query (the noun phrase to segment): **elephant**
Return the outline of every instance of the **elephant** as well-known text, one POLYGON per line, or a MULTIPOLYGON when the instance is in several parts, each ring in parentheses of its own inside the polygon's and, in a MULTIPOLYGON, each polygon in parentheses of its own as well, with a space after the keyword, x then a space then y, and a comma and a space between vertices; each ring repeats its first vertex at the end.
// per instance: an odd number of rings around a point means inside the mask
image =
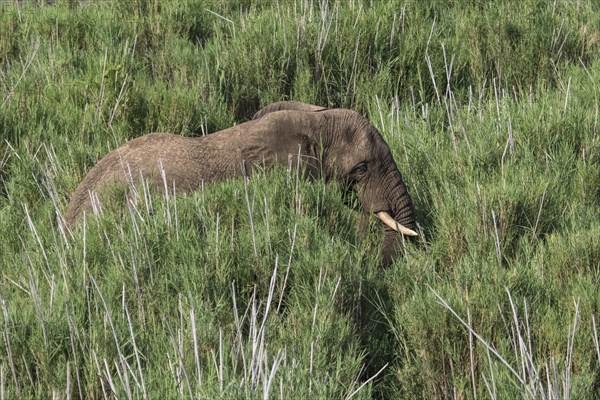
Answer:
POLYGON ((304 103, 278 102, 259 110, 254 119, 202 137, 186 137, 165 133, 152 133, 135 138, 105 155, 87 174, 72 195, 67 208, 66 224, 69 229, 73 229, 83 212, 92 212, 101 189, 113 183, 136 184, 141 176, 157 189, 175 188, 178 193, 188 193, 199 189, 203 184, 249 175, 256 166, 268 167, 277 163, 300 167, 309 179, 323 178, 326 182, 335 181, 357 192, 364 213, 373 213, 383 222, 385 230, 381 251, 381 263, 388 266, 395 258, 405 237, 417 237, 415 214, 409 193, 388 146, 374 126, 358 112, 347 109, 329 109, 304 103))

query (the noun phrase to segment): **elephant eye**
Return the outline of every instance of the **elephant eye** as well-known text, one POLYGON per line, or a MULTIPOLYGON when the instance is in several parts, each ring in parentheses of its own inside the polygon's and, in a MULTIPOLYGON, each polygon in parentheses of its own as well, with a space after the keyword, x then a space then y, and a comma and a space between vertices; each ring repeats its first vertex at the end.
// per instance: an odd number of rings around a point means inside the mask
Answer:
POLYGON ((355 179, 358 178, 359 178, 367 172, 367 167, 366 163, 363 162, 354 167, 355 168, 351 171, 350 176, 355 179))

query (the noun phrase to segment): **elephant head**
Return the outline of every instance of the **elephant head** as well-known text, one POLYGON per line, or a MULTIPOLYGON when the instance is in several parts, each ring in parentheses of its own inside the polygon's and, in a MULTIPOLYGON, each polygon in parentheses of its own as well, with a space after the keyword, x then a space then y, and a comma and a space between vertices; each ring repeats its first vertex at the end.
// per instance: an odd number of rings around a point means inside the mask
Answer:
MULTIPOLYGON (((416 223, 411 199, 389 148, 377 130, 363 116, 349 110, 337 109, 324 114, 335 126, 327 130, 331 132, 337 132, 337 140, 332 142, 332 146, 322 152, 328 161, 325 165, 325 179, 334 178, 357 191, 364 211, 373 213, 385 224, 385 233, 381 251, 383 264, 387 265, 392 261, 402 244, 403 236, 416 237, 416 223)), ((267 105, 254 115, 255 120, 273 112, 287 110, 318 112, 328 110, 323 107, 300 102, 282 101, 267 105)))
POLYGON ((411 199, 389 148, 379 133, 369 121, 357 112, 345 109, 326 110, 320 107, 299 103, 283 102, 268 106, 257 114, 258 118, 203 137, 189 138, 171 134, 155 133, 139 137, 108 153, 89 172, 72 195, 67 211, 67 225, 72 228, 83 211, 92 212, 100 190, 111 183, 134 184, 141 175, 158 189, 175 187, 178 192, 189 192, 200 188, 203 184, 249 174, 255 165, 267 166, 278 163, 302 167, 311 178, 323 177, 327 181, 336 181, 355 190, 365 212, 375 214, 386 225, 382 249, 382 260, 385 265, 394 259, 402 238, 397 232, 405 236, 416 236, 416 224, 411 199))
POLYGON ((394 259, 402 243, 403 236, 412 237, 417 236, 414 209, 405 184, 390 149, 374 126, 360 114, 350 110, 334 109, 317 113, 325 119, 327 127, 323 139, 324 144, 322 161, 325 180, 334 179, 356 191, 360 200, 363 212, 372 213, 382 221, 386 228, 381 251, 383 265, 387 265, 394 259))

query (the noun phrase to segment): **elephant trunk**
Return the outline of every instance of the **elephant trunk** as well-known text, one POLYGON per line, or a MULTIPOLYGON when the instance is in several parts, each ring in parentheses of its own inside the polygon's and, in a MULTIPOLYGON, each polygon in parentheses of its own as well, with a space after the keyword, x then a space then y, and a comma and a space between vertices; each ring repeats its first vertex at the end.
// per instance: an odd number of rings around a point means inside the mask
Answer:
POLYGON ((386 180, 388 184, 387 189, 383 194, 384 202, 387 203, 387 210, 383 209, 377 210, 376 215, 385 225, 385 232, 381 250, 382 264, 387 265, 393 261, 402 247, 403 242, 406 238, 419 236, 416 231, 416 223, 413 205, 400 173, 395 167, 388 172, 386 180))

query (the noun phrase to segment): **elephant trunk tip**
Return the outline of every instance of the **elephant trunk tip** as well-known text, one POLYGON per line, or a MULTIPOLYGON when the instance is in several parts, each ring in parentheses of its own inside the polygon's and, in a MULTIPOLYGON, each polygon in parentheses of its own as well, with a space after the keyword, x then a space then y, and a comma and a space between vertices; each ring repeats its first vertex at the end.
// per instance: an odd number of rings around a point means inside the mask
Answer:
POLYGON ((418 236, 418 233, 411 229, 401 224, 391 217, 390 214, 384 211, 381 211, 375 214, 383 223, 392 229, 406 236, 418 236))

